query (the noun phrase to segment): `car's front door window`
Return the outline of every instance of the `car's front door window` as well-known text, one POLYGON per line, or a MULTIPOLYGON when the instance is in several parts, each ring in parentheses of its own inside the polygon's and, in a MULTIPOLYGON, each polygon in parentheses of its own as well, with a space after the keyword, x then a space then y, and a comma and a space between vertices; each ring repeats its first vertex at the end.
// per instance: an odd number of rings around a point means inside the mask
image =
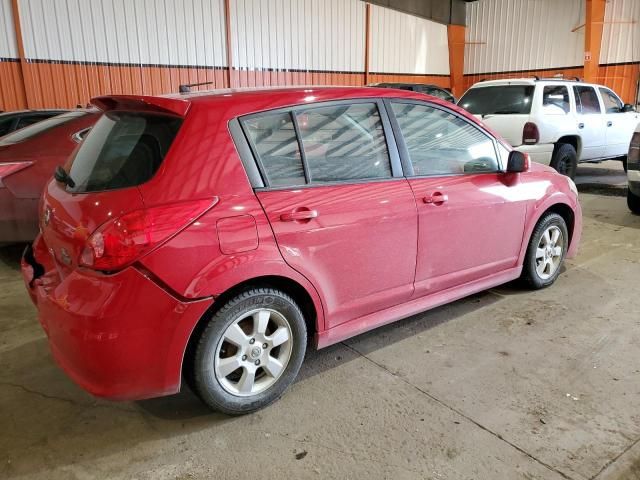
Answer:
POLYGON ((424 104, 404 103, 393 103, 392 107, 403 137, 416 176, 445 175, 496 172, 499 167, 493 140, 480 130, 454 114, 424 104))

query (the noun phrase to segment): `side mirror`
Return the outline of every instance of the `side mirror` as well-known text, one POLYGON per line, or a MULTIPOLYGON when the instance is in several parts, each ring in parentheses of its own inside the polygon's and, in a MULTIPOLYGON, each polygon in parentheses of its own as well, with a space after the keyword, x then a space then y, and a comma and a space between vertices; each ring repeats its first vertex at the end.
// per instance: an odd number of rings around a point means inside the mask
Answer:
POLYGON ((624 104, 624 105, 621 111, 624 113, 629 112, 635 112, 636 110, 634 106, 630 104, 624 104))
POLYGON ((509 155, 506 172, 509 173, 519 173, 526 172, 529 168, 529 156, 522 152, 516 150, 512 150, 509 155))

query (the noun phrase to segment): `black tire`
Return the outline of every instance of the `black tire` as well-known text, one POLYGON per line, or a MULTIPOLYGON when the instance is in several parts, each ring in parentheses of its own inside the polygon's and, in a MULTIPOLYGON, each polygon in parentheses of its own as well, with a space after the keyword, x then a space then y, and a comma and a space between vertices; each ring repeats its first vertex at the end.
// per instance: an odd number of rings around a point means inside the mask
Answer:
MULTIPOLYGON (((304 358, 307 342, 307 331, 304 317, 299 307, 291 297, 281 291, 270 288, 252 288, 230 299, 219 309, 212 316, 196 344, 191 374, 193 389, 202 401, 213 409, 231 415, 237 415, 250 413, 265 407, 278 399, 295 380, 304 358), (222 349, 224 334, 230 326, 245 315, 261 307, 276 312, 289 323, 291 347, 287 364, 282 372, 272 385, 260 392, 246 396, 240 396, 230 393, 216 376, 214 365, 219 345, 222 349)), ((239 347, 234 357, 239 357, 241 352, 239 347)), ((234 372, 244 372, 244 366, 234 372)), ((266 348, 263 353, 270 356, 266 348)), ((262 370, 262 375, 266 375, 266 370, 262 370)), ((251 364, 251 359, 246 360, 251 364)))
POLYGON ((637 215, 640 215, 640 196, 636 195, 630 190, 628 190, 627 195, 627 202, 629 210, 633 213, 637 215))
POLYGON ((569 144, 562 144, 562 143, 555 146, 551 161, 550 166, 560 173, 572 179, 575 177, 577 166, 577 154, 575 148, 569 144))
POLYGON ((539 289, 547 287, 553 284, 557 278, 561 270, 569 243, 569 237, 566 223, 562 217, 555 213, 548 213, 540 219, 533 231, 526 252, 521 278, 531 289, 539 289), (537 269, 539 264, 536 253, 545 232, 553 227, 557 227, 560 231, 562 236, 562 250, 558 266, 548 278, 542 278, 537 269))

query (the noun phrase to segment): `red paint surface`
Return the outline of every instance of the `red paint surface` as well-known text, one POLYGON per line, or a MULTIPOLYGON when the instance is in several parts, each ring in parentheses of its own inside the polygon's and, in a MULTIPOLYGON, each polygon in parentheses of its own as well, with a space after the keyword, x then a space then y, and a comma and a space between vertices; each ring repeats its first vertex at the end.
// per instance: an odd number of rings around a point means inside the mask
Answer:
POLYGON ((0 164, 6 162, 33 162, 30 166, 3 179, 4 188, 0 186, 0 242, 25 242, 34 240, 38 230, 38 201, 45 185, 52 176, 56 166, 65 164, 69 156, 78 145, 71 137, 77 132, 93 125, 100 114, 94 113, 73 120, 22 142, 0 147, 0 164))
MULTIPOLYGON (((160 103, 171 110, 188 104, 184 124, 156 176, 137 188, 87 194, 69 194, 52 180, 44 194, 44 208, 51 208, 54 215, 35 245, 36 257, 47 272, 29 288, 57 361, 81 386, 98 395, 116 398, 140 398, 173 393, 179 389, 182 358, 191 332, 215 298, 238 284, 268 276, 295 282, 310 296, 316 316, 316 343, 322 347, 400 318, 510 280, 520 275, 527 241, 536 222, 549 207, 561 203, 572 209, 576 217, 569 255, 576 254, 582 224, 580 208, 566 178, 539 164, 522 174, 482 174, 452 177, 406 179, 253 192, 228 131, 228 121, 240 115, 304 103, 367 97, 401 97, 425 101, 425 95, 404 91, 358 88, 296 88, 184 96, 157 101, 153 97, 116 99, 103 105, 160 103), (106 274, 79 267, 77 260, 87 236, 112 216, 174 202, 217 198, 214 207, 165 243, 117 273, 106 274), (288 213, 315 210, 316 217, 289 221, 288 213), (425 203, 422 199, 438 193, 448 201, 425 203), (65 249, 71 260, 65 263, 61 250, 65 249)), ((429 100, 465 115, 472 123, 477 120, 449 103, 429 100)), ((27 284, 31 283, 32 267, 22 264, 27 284)))

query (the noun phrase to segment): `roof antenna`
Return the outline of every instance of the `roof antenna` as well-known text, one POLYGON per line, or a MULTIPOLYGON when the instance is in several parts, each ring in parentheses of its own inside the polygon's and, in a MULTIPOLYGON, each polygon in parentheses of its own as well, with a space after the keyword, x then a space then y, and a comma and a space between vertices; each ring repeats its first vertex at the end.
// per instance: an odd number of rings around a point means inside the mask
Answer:
POLYGON ((211 82, 205 82, 189 84, 183 84, 179 85, 179 93, 183 94, 185 93, 189 93, 191 92, 191 88, 194 87, 213 84, 215 82, 209 81, 211 82))

